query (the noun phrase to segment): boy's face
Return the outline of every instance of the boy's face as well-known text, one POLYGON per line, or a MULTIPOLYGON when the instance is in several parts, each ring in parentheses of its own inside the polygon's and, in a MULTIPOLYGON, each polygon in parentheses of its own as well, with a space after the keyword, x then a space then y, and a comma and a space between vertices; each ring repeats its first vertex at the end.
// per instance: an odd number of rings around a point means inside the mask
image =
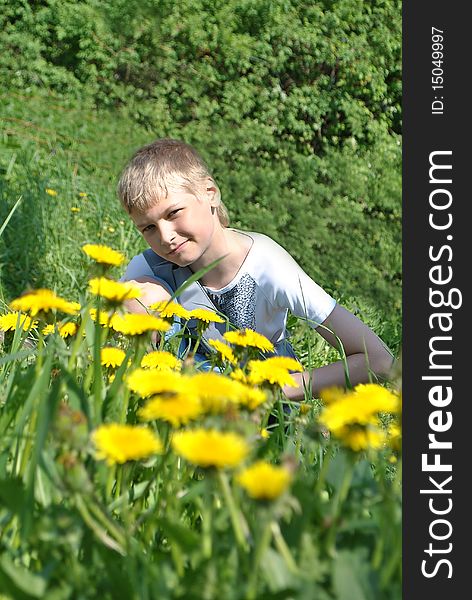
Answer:
POLYGON ((170 189, 166 198, 162 199, 145 211, 131 211, 130 216, 153 251, 161 257, 180 266, 188 266, 198 262, 203 258, 211 246, 213 236, 218 220, 215 210, 211 209, 217 205, 215 197, 214 188, 208 188, 202 198, 198 198, 194 195, 182 189, 170 189))

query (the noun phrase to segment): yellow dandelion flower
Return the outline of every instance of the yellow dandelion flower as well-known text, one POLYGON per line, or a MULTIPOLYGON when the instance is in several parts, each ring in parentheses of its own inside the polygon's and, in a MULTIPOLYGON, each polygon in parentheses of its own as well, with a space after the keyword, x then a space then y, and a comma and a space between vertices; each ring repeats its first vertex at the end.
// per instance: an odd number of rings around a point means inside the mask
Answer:
POLYGON ((157 369, 148 369, 139 368, 132 371, 126 379, 126 383, 129 388, 144 398, 150 396, 159 394, 170 395, 188 394, 192 396, 192 387, 189 377, 173 371, 164 371, 157 369))
POLYGON ((80 208, 74 206, 70 208, 70 210, 72 213, 76 213, 80 212, 80 208))
POLYGON ((354 393, 357 403, 371 408, 373 412, 385 412, 396 413, 399 409, 399 397, 388 389, 378 384, 358 384, 354 389, 354 393))
POLYGON ((382 447, 386 439, 386 433, 378 427, 354 427, 341 428, 336 435, 345 445, 351 448, 355 453, 369 448, 376 449, 382 447))
POLYGON ((320 419, 330 430, 334 432, 349 424, 359 424, 363 425, 371 422, 373 416, 381 412, 395 412, 398 408, 399 402, 397 396, 385 388, 377 384, 359 384, 350 392, 342 394, 338 400, 332 401, 324 408, 321 414, 320 419))
POLYGON ((124 262, 125 256, 121 253, 112 249, 106 245, 94 244, 85 244, 82 248, 85 254, 95 261, 102 264, 113 266, 119 266, 124 262))
POLYGON ((214 372, 200 372, 190 378, 193 391, 200 399, 205 412, 218 413, 224 412, 231 406, 241 405, 253 410, 258 406, 264 403, 267 399, 266 395, 264 391, 241 383, 235 380, 214 372))
POLYGON ((261 460, 246 468, 236 476, 236 480, 246 491, 250 497, 259 500, 274 500, 283 494, 288 488, 292 479, 292 476, 288 469, 282 466, 276 466, 261 460))
POLYGON ((259 433, 262 439, 267 439, 270 437, 270 433, 267 428, 262 428, 259 433))
POLYGON ((190 312, 190 317, 198 320, 208 324, 212 322, 219 323, 223 323, 226 321, 214 312, 210 310, 204 309, 195 309, 190 312))
POLYGON ((301 372, 304 370, 302 364, 297 360, 293 358, 284 356, 273 356, 265 359, 265 364, 275 368, 285 369, 289 371, 294 371, 301 372))
POLYGON ((239 403, 241 396, 240 384, 220 374, 213 372, 202 372, 192 376, 191 377, 192 388, 202 403, 203 408, 206 412, 217 413, 225 412, 230 405, 236 405, 239 403))
POLYGON ((190 319, 190 311, 187 310, 177 302, 171 301, 161 301, 156 303, 151 304, 148 308, 151 310, 159 312, 159 316, 162 318, 171 318, 175 316, 188 320, 190 319))
POLYGON ((78 312, 77 307, 77 303, 70 302, 58 296, 52 291, 48 289, 33 290, 14 300, 10 304, 11 309, 30 313, 33 317, 41 311, 48 312, 52 310, 56 310, 68 314, 75 314, 78 312))
POLYGON ((286 368, 274 366, 267 360, 251 360, 248 364, 249 373, 248 378, 249 382, 255 385, 261 384, 265 382, 282 387, 285 385, 292 387, 297 387, 297 384, 286 368))
POLYGON ((122 315, 114 315, 109 322, 109 327, 118 332, 128 336, 139 335, 149 332, 156 331, 164 332, 170 330, 170 325, 165 321, 152 315, 146 314, 141 314, 130 313, 122 315))
POLYGON ((242 385, 240 392, 239 401, 240 404, 247 407, 250 410, 255 410, 259 406, 263 404, 267 401, 267 397, 265 392, 261 389, 247 385, 240 384, 242 385))
POLYGON ((24 330, 28 330, 37 326, 37 321, 33 321, 28 315, 24 315, 17 311, 14 311, 1 316, 0 317, 0 331, 14 331, 18 326, 24 330))
POLYGON ((143 358, 141 362, 141 367, 146 368, 153 368, 159 370, 180 370, 182 365, 182 361, 175 356, 169 352, 163 351, 154 351, 146 354, 143 358))
MULTIPOLYGON (((108 312, 100 310, 100 325, 107 327, 109 326, 111 318, 111 316, 108 312)), ((93 321, 96 321, 97 317, 97 309, 93 308, 90 308, 89 311, 90 316, 93 321)))
POLYGON ((101 358, 101 364, 106 367, 116 368, 120 366, 125 358, 126 354, 122 349, 114 347, 103 347, 100 354, 101 358))
POLYGON ((241 368, 236 368, 230 373, 230 377, 235 380, 242 383, 248 383, 248 379, 247 376, 241 368))
POLYGON ((57 196, 57 191, 55 190, 50 188, 46 188, 45 191, 47 194, 54 197, 55 196, 57 196))
POLYGON ((237 360, 230 346, 219 340, 209 340, 209 344, 218 352, 222 359, 234 365, 237 364, 237 360))
POLYGON ((97 458, 106 460, 108 464, 121 464, 130 461, 145 459, 155 454, 159 454, 163 452, 163 447, 162 443, 151 430, 145 427, 118 424, 113 423, 103 425, 97 428, 92 434, 92 438, 97 450, 97 458))
POLYGON ((72 322, 69 322, 59 327, 59 335, 63 338, 69 337, 70 336, 75 335, 78 329, 77 324, 72 322))
POLYGON ((42 329, 42 333, 45 337, 54 333, 56 329, 54 324, 48 324, 42 329))
POLYGON ((141 297, 141 290, 136 286, 129 282, 119 282, 108 279, 104 277, 97 277, 99 278, 94 278, 89 281, 89 290, 92 294, 100 296, 114 302, 122 302, 126 299, 132 299, 141 297))
POLYGON ((265 336, 249 329, 225 332, 223 335, 226 341, 237 346, 244 347, 253 347, 263 351, 267 351, 271 352, 274 351, 274 346, 265 336))
POLYGON ((320 393, 320 397, 325 404, 329 404, 336 401, 341 399, 345 396, 347 392, 343 388, 336 386, 332 386, 327 388, 322 389, 320 393))
POLYGON ((79 192, 79 197, 85 198, 89 195, 85 192, 79 192))
POLYGON ((144 420, 162 420, 168 422, 174 427, 179 427, 186 424, 191 420, 195 419, 202 414, 202 408, 198 399, 191 396, 183 395, 174 397, 168 398, 155 397, 149 400, 144 407, 138 410, 138 415, 144 420))
POLYGON ((174 434, 172 438, 172 445, 175 452, 190 462, 201 467, 231 468, 236 466, 242 462, 246 457, 250 448, 245 439, 240 435, 230 432, 222 432, 212 429, 208 430, 200 428, 192 430, 182 431, 174 434))

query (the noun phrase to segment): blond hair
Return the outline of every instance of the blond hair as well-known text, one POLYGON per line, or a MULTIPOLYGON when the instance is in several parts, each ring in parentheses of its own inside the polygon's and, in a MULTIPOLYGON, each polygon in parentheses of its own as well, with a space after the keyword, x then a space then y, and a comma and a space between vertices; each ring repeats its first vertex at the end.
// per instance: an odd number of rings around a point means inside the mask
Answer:
POLYGON ((118 185, 118 195, 123 206, 129 213, 133 210, 141 211, 146 210, 155 204, 161 198, 167 197, 169 187, 181 188, 197 197, 201 197, 205 182, 210 179, 216 190, 216 198, 219 203, 217 207, 217 214, 221 224, 226 228, 229 224, 229 217, 226 209, 221 200, 221 193, 206 164, 194 148, 184 142, 174 139, 162 138, 140 148, 131 159, 122 172, 118 185))

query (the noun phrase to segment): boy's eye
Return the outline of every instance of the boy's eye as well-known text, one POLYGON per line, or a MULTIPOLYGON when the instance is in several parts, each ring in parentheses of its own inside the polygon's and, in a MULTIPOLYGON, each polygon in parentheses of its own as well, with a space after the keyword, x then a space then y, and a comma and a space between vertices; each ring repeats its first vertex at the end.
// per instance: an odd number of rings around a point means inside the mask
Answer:
POLYGON ((168 217, 172 217, 176 215, 181 210, 183 209, 176 209, 172 211, 168 214, 168 217))
POLYGON ((155 227, 153 226, 155 225, 151 224, 147 226, 142 229, 142 233, 148 232, 150 231, 155 227))

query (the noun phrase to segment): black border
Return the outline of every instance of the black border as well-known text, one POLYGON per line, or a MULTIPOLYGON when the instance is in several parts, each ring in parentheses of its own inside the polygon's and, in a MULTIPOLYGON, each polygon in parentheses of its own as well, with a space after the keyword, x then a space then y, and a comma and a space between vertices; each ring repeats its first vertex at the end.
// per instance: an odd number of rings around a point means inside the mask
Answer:
MULTIPOLYGON (((439 600, 469 597, 468 572, 472 573, 468 549, 468 534, 471 529, 469 491, 472 487, 472 473, 469 441, 472 437, 471 402, 472 363, 469 358, 468 339, 472 330, 467 288, 468 264, 472 253, 467 242, 472 236, 468 217, 472 203, 470 179, 472 168, 469 164, 470 108, 469 96, 471 23, 466 16, 467 2, 449 2, 405 0, 403 4, 403 317, 403 570, 403 596, 405 600, 415 599, 439 600), (431 496, 419 491, 433 487, 427 478, 436 474, 422 472, 422 454, 428 452, 429 414, 436 409, 429 403, 428 392, 433 383, 421 379, 429 373, 429 339, 436 334, 429 326, 429 317, 435 310, 429 304, 429 270, 433 264, 428 255, 430 245, 437 249, 448 242, 452 249, 452 259, 448 263, 449 252, 444 252, 442 264, 453 268, 453 278, 449 286, 462 291, 462 307, 455 309, 437 309, 452 312, 453 327, 450 332, 452 355, 442 361, 451 364, 453 399, 446 409, 452 413, 453 421, 451 429, 443 434, 437 434, 438 438, 452 441, 452 449, 441 451, 442 462, 452 464, 451 494, 431 496), (453 195, 451 229, 447 231, 454 239, 445 241, 446 233, 432 229, 427 221, 430 213, 429 196, 435 185, 429 182, 429 158, 432 151, 452 150, 451 158, 442 159, 452 164, 452 185, 446 186, 453 195), (451 511, 446 517, 452 525, 451 537, 441 543, 430 539, 429 525, 437 516, 431 514, 427 503, 432 496, 440 499, 451 498, 453 503, 451 511), (432 90, 431 27, 444 30, 444 93, 432 90), (422 560, 428 559, 427 571, 442 557, 451 561, 452 577, 448 579, 449 567, 442 563, 434 577, 426 578, 421 571, 422 560), (444 548, 451 542, 452 552, 429 557, 424 551, 431 541, 444 548), (431 108, 434 95, 444 96, 444 114, 432 114, 431 108)), ((444 479, 447 473, 436 473, 438 481, 444 479)), ((435 371, 443 376, 447 371, 435 371)))

